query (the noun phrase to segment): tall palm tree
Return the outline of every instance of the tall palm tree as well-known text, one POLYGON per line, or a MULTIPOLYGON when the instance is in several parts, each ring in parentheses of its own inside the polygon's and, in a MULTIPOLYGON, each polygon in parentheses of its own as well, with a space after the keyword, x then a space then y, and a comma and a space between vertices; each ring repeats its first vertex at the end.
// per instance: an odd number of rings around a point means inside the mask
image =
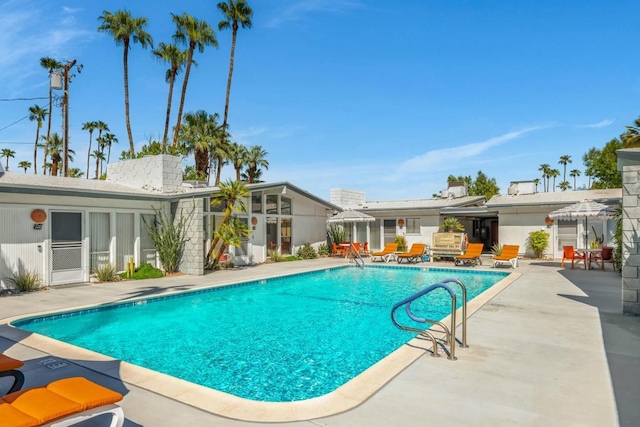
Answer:
MULTIPOLYGON (((51 131, 51 124, 53 105, 52 88, 50 83, 49 86, 49 102, 48 106, 49 114, 48 118, 47 131, 45 141, 43 165, 43 174, 46 174, 47 154, 48 150, 46 144, 49 139, 51 131)), ((50 57, 44 57, 40 59, 40 65, 44 68, 48 70, 50 78, 54 71, 60 70, 63 66, 62 63, 50 57)))
POLYGON ((0 158, 4 157, 6 158, 5 169, 7 171, 9 171, 9 158, 14 158, 16 153, 12 150, 7 148, 3 149, 1 153, 0 158))
POLYGON ((134 18, 129 11, 123 10, 119 10, 114 13, 104 10, 103 15, 98 18, 101 24, 98 28, 98 32, 102 32, 111 35, 114 39, 116 45, 124 45, 124 51, 123 57, 124 75, 125 111, 126 124, 132 158, 136 157, 130 122, 129 105, 128 70, 128 54, 131 43, 139 43, 145 49, 153 44, 152 37, 145 30, 148 24, 147 18, 143 17, 134 18))
POLYGON ((47 151, 50 156, 51 160, 50 172, 51 176, 57 176, 58 172, 62 159, 61 150, 65 149, 64 148, 64 143, 62 137, 57 133, 52 133, 49 138, 47 142, 47 151))
POLYGON ((216 176, 214 186, 219 186, 221 179, 221 172, 224 165, 227 164, 230 159, 231 142, 229 133, 225 131, 222 125, 218 130, 218 131, 214 146, 211 151, 211 161, 215 162, 216 176))
POLYGON ((268 169, 269 164, 265 157, 269 154, 258 145, 249 147, 248 152, 247 164, 248 168, 247 169, 248 183, 254 183, 254 181, 258 176, 258 171, 262 168, 268 169))
POLYGON ((576 183, 576 178, 581 175, 581 171, 577 169, 572 169, 569 174, 574 180, 574 184, 573 188, 575 189, 577 188, 576 183))
POLYGON ((115 143, 117 144, 119 141, 115 134, 111 133, 105 133, 104 138, 108 151, 108 152, 106 161, 108 165, 110 162, 110 154, 112 145, 115 143))
MULTIPOLYGON (((246 204, 244 200, 249 197, 249 191, 245 185, 245 184, 239 181, 227 181, 219 186, 219 192, 214 194, 211 199, 211 202, 213 206, 224 203, 223 218, 219 225, 220 230, 229 220, 233 212, 246 213, 246 204)), ((207 253, 206 258, 208 262, 220 239, 220 236, 215 236, 207 253)))
POLYGON ((549 178, 553 178, 553 191, 555 191, 555 182, 556 178, 560 176, 560 171, 557 169, 550 169, 548 172, 548 176, 549 178))
POLYGON ((537 169, 542 173, 543 185, 543 190, 547 192, 548 192, 548 172, 550 168, 550 164, 541 164, 539 168, 537 169))
POLYGON ((241 172, 242 168, 246 165, 248 158, 248 149, 243 145, 235 142, 230 145, 229 158, 235 170, 236 174, 236 180, 239 181, 241 180, 241 172))
POLYGON ((563 182, 566 182, 566 175, 567 165, 571 163, 572 163, 571 156, 567 155, 561 155, 558 163, 563 165, 564 169, 563 176, 563 182))
POLYGON ((91 155, 92 139, 92 135, 94 131, 97 127, 98 126, 98 122, 94 121, 89 121, 91 122, 85 122, 82 126, 82 130, 87 130, 90 134, 90 142, 88 147, 87 158, 87 170, 86 174, 88 180, 89 178, 90 159, 91 155))
POLYGON ((36 129, 36 134, 34 146, 34 158, 33 160, 34 174, 37 174, 37 154, 38 146, 39 132, 42 126, 44 118, 46 117, 48 113, 46 108, 43 108, 37 105, 33 105, 35 106, 29 107, 29 121, 36 121, 37 126, 36 129))
POLYGON ((228 109, 234 64, 234 60, 236 40, 239 24, 243 28, 252 28, 252 23, 253 11, 245 0, 228 0, 225 2, 218 2, 217 7, 223 14, 225 19, 219 22, 218 27, 220 31, 231 28, 232 32, 232 38, 230 58, 228 78, 226 90, 226 95, 223 119, 223 129, 227 128, 228 109))
POLYGON ((199 177, 206 178, 209 172, 209 153, 214 143, 216 137, 217 121, 218 116, 217 113, 209 114, 204 110, 200 110, 195 113, 187 113, 184 115, 183 124, 180 131, 180 139, 188 153, 194 153, 195 171, 199 177))
POLYGON ((101 163, 105 158, 105 157, 102 151, 98 150, 94 150, 93 154, 92 152, 92 158, 93 156, 96 160, 95 179, 99 179, 100 175, 99 174, 101 167, 101 163))
POLYGON ((169 64, 169 67, 166 72, 165 79, 169 84, 169 89, 164 130, 162 144, 162 152, 166 154, 166 149, 168 138, 168 133, 173 94, 175 79, 186 63, 187 59, 187 52, 180 49, 175 44, 170 44, 160 43, 153 53, 157 58, 169 64))
POLYGON ((535 178, 533 181, 533 182, 535 185, 535 190, 537 194, 538 189, 539 188, 537 188, 540 183, 540 179, 539 178, 535 178))
POLYGON ((31 167, 31 162, 27 161, 21 161, 20 163, 19 161, 18 167, 24 169, 25 175, 27 171, 27 169, 31 167))
POLYGON ((186 66, 181 95, 176 126, 174 130, 173 146, 177 147, 179 132, 182 119, 182 115, 188 82, 195 49, 197 48, 200 53, 204 52, 205 46, 212 45, 217 48, 218 46, 214 31, 206 21, 201 21, 185 13, 181 15, 172 14, 172 18, 177 27, 176 31, 172 38, 177 42, 188 45, 186 66))

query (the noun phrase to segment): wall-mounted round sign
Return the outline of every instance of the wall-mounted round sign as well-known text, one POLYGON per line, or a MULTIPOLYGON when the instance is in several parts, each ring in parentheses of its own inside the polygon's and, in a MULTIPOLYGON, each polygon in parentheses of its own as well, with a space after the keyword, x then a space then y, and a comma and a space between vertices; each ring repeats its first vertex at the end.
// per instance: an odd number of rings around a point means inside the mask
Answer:
POLYGON ((257 225, 258 221, 257 217, 252 217, 252 220, 251 221, 253 226, 257 225))
POLYGON ((42 223, 46 220, 47 216, 44 210, 40 209, 36 209, 31 212, 31 218, 34 222, 38 223, 42 223))
POLYGON ((397 222, 400 227, 404 226, 405 222, 403 219, 399 219, 397 222))

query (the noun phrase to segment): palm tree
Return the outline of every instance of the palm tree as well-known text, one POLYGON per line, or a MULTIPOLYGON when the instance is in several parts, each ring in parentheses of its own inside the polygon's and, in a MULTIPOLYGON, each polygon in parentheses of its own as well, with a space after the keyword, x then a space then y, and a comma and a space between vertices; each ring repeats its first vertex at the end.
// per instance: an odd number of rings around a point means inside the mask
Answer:
POLYGON ((218 46, 214 31, 206 21, 201 21, 185 13, 181 15, 176 15, 172 14, 172 18, 177 27, 176 32, 172 38, 177 42, 183 43, 188 46, 186 66, 181 95, 176 126, 174 130, 173 147, 177 147, 178 138, 182 119, 182 115, 190 71, 193 60, 193 53, 197 46, 199 53, 204 52, 205 46, 209 45, 218 46))
POLYGON ((259 146, 255 146, 249 147, 248 151, 247 164, 248 168, 247 171, 248 183, 254 183, 256 178, 258 178, 258 172, 262 167, 268 169, 269 164, 265 157, 269 154, 259 146))
POLYGON ((561 191, 565 191, 572 188, 569 182, 567 181, 563 181, 558 184, 558 188, 562 189, 561 190, 561 191))
POLYGON ((117 143, 119 142, 118 138, 112 133, 105 133, 104 138, 106 145, 108 149, 108 153, 106 161, 108 165, 110 161, 110 153, 112 145, 112 144, 117 143))
POLYGON ((248 157, 248 149, 243 145, 235 142, 230 145, 229 156, 230 161, 231 161, 236 172, 236 180, 239 181, 241 180, 241 169, 246 165, 248 157))
POLYGON ((231 145, 229 133, 224 130, 221 126, 218 130, 217 136, 211 154, 211 162, 215 161, 216 176, 214 186, 219 186, 221 179, 221 172, 224 165, 228 163, 230 156, 231 145))
POLYGON ((32 164, 28 161, 21 161, 20 163, 19 161, 18 167, 24 169, 26 175, 26 173, 28 168, 30 168, 32 164))
POLYGON ((130 122, 129 107, 128 68, 128 54, 131 42, 140 44, 145 49, 153 44, 152 37, 145 30, 148 24, 147 18, 143 17, 134 18, 129 11, 124 11, 120 10, 113 13, 104 10, 103 15, 98 18, 101 24, 98 28, 98 32, 102 32, 110 35, 114 38, 116 45, 124 45, 124 51, 123 57, 124 75, 125 111, 126 124, 132 158, 136 157, 130 122))
POLYGON ((87 158, 87 170, 86 174, 88 180, 89 178, 90 159, 91 155, 92 137, 93 131, 97 128, 98 124, 99 123, 95 121, 91 121, 89 122, 85 122, 82 126, 82 130, 87 130, 90 134, 90 141, 88 149, 87 158))
POLYGON ((61 152, 64 148, 64 143, 62 137, 57 133, 52 133, 49 138, 46 145, 47 147, 47 151, 51 158, 51 162, 50 171, 51 176, 57 176, 58 172, 62 159, 61 152))
POLYGON ((558 163, 563 165, 564 169, 563 176, 563 182, 566 182, 566 174, 567 164, 568 164, 572 163, 571 156, 567 155, 561 155, 558 163))
POLYGON ((37 156, 39 133, 40 129, 42 126, 44 118, 46 117, 48 113, 46 108, 43 108, 37 105, 33 105, 35 106, 29 107, 29 120, 37 122, 35 142, 34 145, 34 161, 33 159, 34 174, 38 173, 37 172, 37 156))
POLYGON ((548 172, 550 168, 550 164, 541 164, 539 168, 538 169, 541 173, 542 171, 543 185, 543 189, 544 191, 548 191, 548 172))
POLYGON ((232 38, 229 70, 226 93, 225 105, 223 119, 223 129, 227 129, 228 110, 233 71, 236 40, 239 24, 244 28, 251 28, 253 12, 251 8, 245 0, 228 0, 225 2, 219 2, 216 7, 223 13, 225 20, 219 22, 218 27, 220 31, 231 28, 232 32, 232 38))
POLYGON ((101 168, 101 163, 105 158, 103 152, 99 150, 94 150, 93 154, 92 152, 92 158, 93 156, 96 160, 96 164, 95 177, 96 180, 99 179, 99 172, 101 168))
POLYGON ((218 113, 208 114, 204 110, 200 110, 195 113, 187 113, 184 117, 184 124, 180 132, 180 137, 187 151, 194 153, 195 170, 199 177, 207 178, 209 173, 209 154, 214 145, 216 137, 218 113))
POLYGON ((240 247, 242 243, 242 238, 248 238, 251 232, 246 222, 236 217, 231 217, 227 223, 221 225, 214 234, 214 237, 219 239, 221 243, 213 262, 213 268, 215 269, 219 262, 220 258, 226 249, 230 246, 240 247))
MULTIPOLYGON (((44 154, 43 165, 43 174, 46 174, 47 162, 47 158, 46 158, 48 150, 46 144, 50 137, 52 113, 51 112, 53 109, 52 88, 50 83, 49 85, 49 101, 48 108, 50 113, 48 117, 47 132, 45 140, 44 154)), ((40 64, 43 68, 48 69, 50 78, 54 71, 59 70, 63 67, 62 63, 52 58, 48 57, 44 57, 40 59, 40 64)))
POLYGON ((160 43, 153 53, 157 58, 169 64, 170 66, 165 75, 165 79, 169 84, 169 90, 163 138, 162 143, 162 152, 166 154, 166 149, 168 138, 168 132, 169 126, 173 92, 175 80, 178 74, 184 66, 187 60, 187 52, 180 49, 173 44, 160 43))
POLYGON ((3 149, 1 153, 0 158, 5 157, 6 159, 5 170, 9 172, 9 166, 8 161, 9 163, 9 158, 14 158, 16 153, 12 150, 7 148, 3 149))
POLYGON ((81 178, 81 176, 85 173, 79 170, 81 169, 77 168, 70 168, 69 171, 68 176, 74 178, 81 178))
POLYGON ((575 189, 577 188, 576 183, 576 178, 581 175, 581 171, 577 169, 572 169, 569 174, 574 180, 574 184, 573 188, 575 189))
POLYGON ((535 185, 536 190, 535 190, 537 194, 538 189, 539 188, 537 188, 540 183, 540 179, 539 178, 535 178, 533 181, 533 182, 535 185))
POLYGON ((634 120, 634 125, 630 126, 625 126, 627 130, 626 133, 622 134, 621 137, 622 142, 625 144, 625 148, 640 147, 640 118, 634 120))
MULTIPOLYGON (((219 192, 213 195, 211 202, 213 206, 224 203, 224 207, 223 211, 224 215, 218 229, 221 229, 229 220, 233 212, 246 213, 246 205, 244 201, 249 195, 249 191, 245 185, 245 184, 239 181, 227 181, 219 186, 219 192)), ((214 250, 220 240, 220 236, 215 236, 207 253, 206 259, 209 261, 214 250)))
POLYGON ((553 190, 555 193, 555 179, 560 176, 560 171, 556 169, 550 169, 548 172, 548 176, 549 178, 553 178, 553 190))

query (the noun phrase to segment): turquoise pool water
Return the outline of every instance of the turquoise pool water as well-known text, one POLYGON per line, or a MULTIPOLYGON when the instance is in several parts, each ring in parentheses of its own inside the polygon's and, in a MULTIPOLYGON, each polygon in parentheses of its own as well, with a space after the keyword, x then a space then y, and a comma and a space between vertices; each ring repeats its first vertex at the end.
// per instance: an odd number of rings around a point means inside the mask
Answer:
MULTIPOLYGON (((346 267, 258 281, 237 285, 47 316, 12 322, 15 326, 247 399, 275 402, 303 400, 330 393, 410 340, 415 335, 395 329, 390 319, 390 311, 393 304, 421 289, 448 277, 457 277, 466 284, 470 300, 508 275, 507 273, 415 268, 371 267, 364 268, 346 267)), ((450 313, 450 301, 444 290, 438 290, 412 304, 415 312, 437 320, 450 313)))

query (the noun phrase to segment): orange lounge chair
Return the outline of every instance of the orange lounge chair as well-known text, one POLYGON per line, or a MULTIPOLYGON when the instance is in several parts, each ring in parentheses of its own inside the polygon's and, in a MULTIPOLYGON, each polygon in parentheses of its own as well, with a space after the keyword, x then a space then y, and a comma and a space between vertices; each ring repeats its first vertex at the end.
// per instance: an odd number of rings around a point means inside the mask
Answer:
POLYGON ((340 246, 339 246, 334 242, 332 242, 332 256, 337 257, 344 257, 346 253, 346 247, 340 246))
POLYGON ((382 261, 389 262, 389 257, 394 255, 397 250, 398 244, 396 243, 387 243, 382 251, 376 252, 371 252, 371 261, 376 261, 376 258, 378 258, 382 261))
POLYGON ((417 263, 418 261, 422 261, 422 257, 424 253, 426 248, 426 244, 420 243, 413 243, 409 251, 410 252, 402 253, 396 255, 398 263, 400 263, 404 260, 410 263, 417 263))
POLYGON ((483 243, 470 243, 467 245, 467 249, 464 255, 459 255, 455 257, 454 262, 455 265, 470 265, 475 267, 478 264, 482 265, 481 256, 484 245, 483 243))
POLYGON ((17 391, 21 389, 24 383, 24 376, 21 371, 16 370, 24 365, 22 361, 12 358, 3 354, 0 354, 0 378, 5 377, 14 377, 14 382, 12 386, 7 393, 12 393, 17 391))
POLYGON ((81 377, 75 377, 55 381, 44 387, 39 387, 15 392, 0 398, 0 427, 16 427, 49 426, 64 427, 74 425, 91 418, 110 413, 112 417, 110 427, 122 427, 124 423, 124 414, 122 408, 114 404, 122 399, 121 394, 101 386, 81 377))
POLYGON ((503 263, 509 263, 515 269, 518 265, 518 258, 519 245, 503 245, 502 254, 494 256, 493 261, 493 266, 494 268, 503 263))

